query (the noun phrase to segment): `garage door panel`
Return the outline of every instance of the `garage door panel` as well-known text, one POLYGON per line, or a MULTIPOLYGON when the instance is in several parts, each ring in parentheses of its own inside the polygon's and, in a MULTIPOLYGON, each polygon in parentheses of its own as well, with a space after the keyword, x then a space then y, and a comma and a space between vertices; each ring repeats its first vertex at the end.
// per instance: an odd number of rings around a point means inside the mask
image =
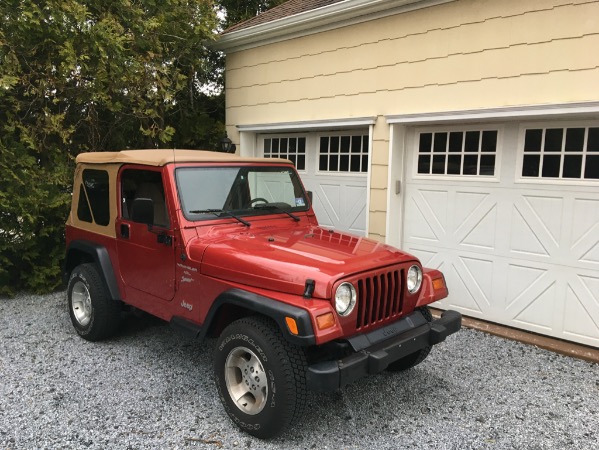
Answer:
MULTIPOLYGON (((582 241, 588 242, 589 241, 596 243, 599 236, 599 199, 581 198, 580 197, 574 199, 573 215, 575 219, 573 222, 572 235, 573 246, 577 248, 582 241)), ((582 243, 582 247, 589 244, 582 243)))
POLYGON ((489 197, 489 193, 482 192, 460 191, 458 190, 455 195, 455 199, 453 203, 454 207, 453 207, 457 233, 463 235, 462 228, 471 229, 471 227, 467 226, 467 222, 472 221, 472 217, 477 217, 476 211, 480 209, 489 197))
POLYGON ((563 326, 564 332, 571 336, 574 336, 582 340, 591 345, 599 345, 599 277, 589 276, 579 276, 574 279, 570 280, 567 287, 566 302, 563 317, 563 326))
MULTIPOLYGON (((436 235, 441 236, 446 234, 447 226, 447 211, 449 198, 449 192, 444 190, 435 190, 421 189, 419 192, 421 199, 423 216, 428 223, 429 226, 436 231, 436 235)), ((419 207, 420 203, 415 206, 419 207)))
POLYGON ((554 328, 554 313, 555 308, 557 287, 555 281, 546 286, 542 286, 543 289, 539 292, 535 292, 528 296, 521 298, 525 301, 515 303, 516 313, 512 318, 513 323, 522 325, 525 328, 533 331, 537 331, 545 333, 551 333, 554 328))
POLYGON ((484 259, 462 256, 458 256, 458 269, 462 279, 466 284, 470 293, 472 293, 474 297, 486 303, 484 310, 490 306, 493 293, 493 261, 484 259))
POLYGON ((508 264, 507 277, 508 282, 506 294, 506 310, 517 309, 517 304, 535 296, 535 290, 537 294, 548 284, 544 279, 548 277, 547 272, 547 268, 542 268, 513 264, 508 264))
MULTIPOLYGON (((456 255, 450 255, 451 262, 446 268, 444 272, 448 278, 446 281, 451 290, 452 295, 448 302, 449 308, 457 308, 466 313, 476 316, 482 315, 489 306, 489 302, 482 293, 483 289, 478 282, 474 280, 473 273, 467 267, 462 259, 456 255)), ((478 267, 474 272, 484 271, 484 267, 478 267)), ((480 260, 476 263, 480 265, 484 264, 480 260)), ((486 262, 492 265, 491 261, 486 262)))
POLYGON ((572 242, 570 250, 571 257, 575 262, 582 263, 585 267, 599 269, 599 200, 579 198, 575 198, 574 202, 572 226, 572 242))
POLYGON ((314 208, 319 221, 322 225, 349 231, 360 234, 364 234, 366 227, 366 216, 365 212, 366 204, 366 192, 363 186, 348 184, 331 184, 320 182, 314 191, 314 208))
POLYGON ((557 248, 561 239, 562 227, 562 220, 556 220, 556 217, 560 217, 563 213, 564 207, 564 199, 560 197, 542 196, 531 196, 523 195, 520 207, 521 211, 526 217, 527 222, 533 223, 531 228, 535 230, 535 233, 543 232, 545 241, 552 241, 553 247, 557 248))
POLYGON ((439 242, 443 234, 439 226, 436 233, 427 218, 427 212, 428 208, 419 203, 416 198, 410 198, 406 215, 406 232, 413 240, 430 241, 439 242))
POLYGON ((337 184, 327 184, 321 183, 318 188, 319 195, 318 196, 321 206, 327 213, 327 215, 332 222, 338 222, 341 211, 341 186, 337 184))
POLYGON ((346 214, 350 219, 351 227, 359 226, 363 231, 365 224, 365 214, 364 216, 366 201, 366 192, 363 188, 363 186, 356 186, 348 185, 346 188, 346 195, 345 199, 347 212, 346 214))
MULTIPOLYGON (((579 260, 581 262, 595 264, 599 264, 599 243, 596 243, 596 244, 580 257, 579 260)), ((599 233, 599 230, 596 232, 599 233)))
POLYGON ((521 203, 514 205, 512 212, 512 218, 510 227, 511 235, 509 251, 515 254, 538 257, 536 256, 548 257, 555 252, 556 248, 555 244, 548 239, 543 234, 537 223, 536 217, 527 210, 527 207, 521 203))
MULTIPOLYGON (((467 315, 593 346, 599 347, 599 185, 596 179, 571 179, 574 172, 563 169, 572 162, 572 154, 578 151, 577 161, 593 162, 596 145, 587 145, 586 137, 576 149, 565 137, 584 128, 586 135, 599 134, 598 124, 534 124, 530 125, 504 124, 497 133, 497 166, 494 171, 482 171, 482 166, 452 166, 448 162, 461 148, 446 144, 452 136, 484 136, 485 126, 463 127, 427 127, 414 131, 414 145, 407 153, 402 246, 422 258, 426 265, 443 265, 450 296, 437 304, 442 308, 454 308, 467 315), (554 129, 563 129, 560 142, 554 129), (550 165, 560 161, 556 171, 550 165)), ((462 147, 462 161, 477 149, 462 147)))
POLYGON ((412 248, 410 249, 404 248, 404 250, 408 251, 419 259, 423 267, 425 267, 440 270, 440 265, 444 261, 442 261, 439 253, 434 251, 429 251, 424 249, 412 248))
POLYGON ((497 224, 497 203, 489 196, 485 194, 485 200, 481 202, 475 210, 465 219, 461 223, 455 232, 456 237, 461 246, 474 247, 489 250, 493 250, 497 247, 495 239, 497 224))
POLYGON ((329 202, 328 198, 322 191, 319 186, 319 188, 313 191, 313 207, 316 215, 321 226, 334 227, 334 224, 338 221, 338 217, 336 213, 335 208, 329 202))
POLYGON ((414 194, 413 198, 409 199, 408 212, 406 216, 406 221, 407 233, 413 238, 425 241, 433 241, 438 242, 446 240, 446 205, 448 201, 448 191, 429 191, 425 189, 419 189, 414 194), (435 210, 438 206, 439 211, 435 210))
POLYGON ((530 330, 547 333, 554 329, 556 305, 559 290, 556 274, 549 267, 541 268, 533 268, 518 264, 510 264, 508 271, 509 276, 508 281, 511 285, 511 280, 518 280, 521 288, 524 283, 520 280, 527 280, 530 284, 521 291, 508 288, 507 304, 505 310, 507 320, 521 325, 530 330))
POLYGON ((445 309, 454 308, 479 318, 486 312, 492 303, 493 287, 493 261, 475 253, 469 256, 459 255, 454 251, 433 251, 416 244, 405 247, 405 249, 419 258, 423 266, 439 270, 443 272, 450 291, 450 297, 434 304, 445 309))

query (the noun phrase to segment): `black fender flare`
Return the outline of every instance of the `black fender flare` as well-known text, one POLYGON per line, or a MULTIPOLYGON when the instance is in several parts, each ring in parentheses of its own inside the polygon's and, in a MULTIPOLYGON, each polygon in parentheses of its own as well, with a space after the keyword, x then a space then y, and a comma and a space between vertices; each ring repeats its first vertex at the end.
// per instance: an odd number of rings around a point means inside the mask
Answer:
POLYGON ((207 314, 206 319, 198 334, 198 338, 202 339, 206 336, 211 325, 216 318, 219 310, 222 306, 227 304, 237 306, 265 316, 275 321, 281 330, 284 336, 290 343, 306 347, 316 344, 315 337, 310 315, 307 310, 247 291, 239 289, 231 289, 222 293, 216 298, 207 314), (285 317, 289 317, 294 319, 298 328, 298 335, 292 334, 289 330, 286 323, 285 317))
POLYGON ((63 274, 63 280, 66 286, 71 271, 76 265, 72 261, 76 253, 82 253, 89 256, 98 267, 108 293, 113 300, 118 301, 122 299, 112 263, 107 249, 103 246, 87 240, 74 240, 68 245, 63 274))

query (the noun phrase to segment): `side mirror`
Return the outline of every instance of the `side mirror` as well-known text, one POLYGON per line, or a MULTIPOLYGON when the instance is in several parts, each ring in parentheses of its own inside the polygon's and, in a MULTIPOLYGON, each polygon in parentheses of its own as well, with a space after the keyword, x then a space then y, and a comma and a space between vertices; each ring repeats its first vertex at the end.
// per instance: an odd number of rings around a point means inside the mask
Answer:
POLYGON ((310 202, 310 205, 314 204, 313 203, 313 192, 311 191, 307 191, 307 195, 310 202))
POLYGON ((146 224, 147 225, 153 225, 154 219, 154 204, 152 199, 146 198, 138 198, 133 200, 132 206, 131 217, 133 222, 146 224))

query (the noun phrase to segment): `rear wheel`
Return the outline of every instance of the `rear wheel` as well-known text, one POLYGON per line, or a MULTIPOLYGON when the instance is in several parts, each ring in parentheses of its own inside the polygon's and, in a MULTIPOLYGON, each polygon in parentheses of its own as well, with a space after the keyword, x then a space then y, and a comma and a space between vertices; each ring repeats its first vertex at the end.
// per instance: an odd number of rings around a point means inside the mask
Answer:
POLYGON ((79 335, 88 341, 97 341, 111 336, 117 330, 120 319, 121 305, 109 297, 99 272, 94 264, 81 264, 72 271, 68 284, 67 293, 68 307, 72 324, 79 335))
MULTIPOLYGON (((387 370, 392 372, 403 371, 411 368, 421 363, 429 354, 433 346, 427 346, 418 351, 415 352, 390 364, 387 368, 387 370)), ((433 318, 429 308, 425 306, 418 309, 424 316, 428 322, 432 322, 433 318)))
POLYGON ((307 397, 305 376, 307 364, 303 350, 287 342, 278 327, 270 320, 260 317, 249 317, 235 321, 225 329, 219 338, 215 349, 214 370, 218 392, 227 414, 243 431, 260 438, 268 438, 279 434, 303 413, 307 397))

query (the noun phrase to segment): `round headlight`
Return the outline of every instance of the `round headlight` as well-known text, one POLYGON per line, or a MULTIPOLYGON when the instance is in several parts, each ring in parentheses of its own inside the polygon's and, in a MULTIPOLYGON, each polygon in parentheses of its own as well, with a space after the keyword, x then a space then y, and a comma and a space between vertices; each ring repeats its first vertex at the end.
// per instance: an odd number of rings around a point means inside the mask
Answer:
POLYGON ((422 282, 422 271, 418 265, 412 265, 409 269, 407 273, 407 288, 410 293, 413 294, 419 290, 421 286, 422 282))
POLYGON ((351 283, 345 282, 338 286, 335 295, 335 307, 338 314, 342 316, 346 316, 350 314, 355 307, 357 295, 354 287, 351 283))

